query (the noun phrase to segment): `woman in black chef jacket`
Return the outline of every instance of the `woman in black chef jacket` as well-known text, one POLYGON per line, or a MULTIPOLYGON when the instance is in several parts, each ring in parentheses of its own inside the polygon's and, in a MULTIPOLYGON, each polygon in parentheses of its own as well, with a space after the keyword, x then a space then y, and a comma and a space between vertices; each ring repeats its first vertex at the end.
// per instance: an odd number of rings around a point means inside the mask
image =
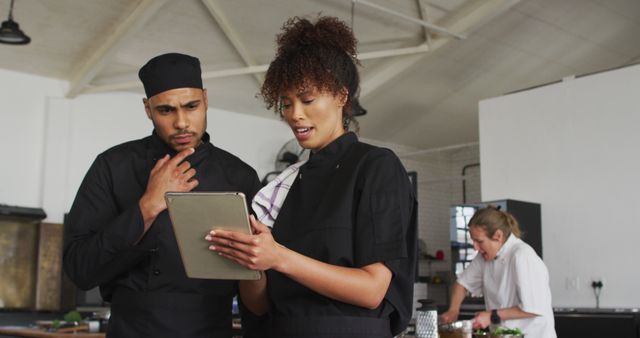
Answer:
POLYGON ((309 160, 298 168, 294 166, 284 172, 284 184, 268 186, 258 194, 273 196, 265 200, 278 200, 291 184, 282 204, 267 206, 267 212, 280 210, 271 229, 251 216, 254 236, 214 229, 207 237, 213 251, 252 269, 266 271, 266 278, 256 282, 244 281, 239 284, 242 302, 256 314, 269 313, 269 331, 272 337, 368 337, 393 337, 405 328, 411 316, 416 253, 416 227, 412 217, 416 202, 404 167, 392 151, 363 143, 348 128, 354 123, 352 107, 356 106, 359 79, 356 67, 356 39, 348 26, 337 18, 321 17, 315 22, 295 17, 284 24, 283 31, 277 38, 278 51, 267 72, 261 93, 269 108, 275 107, 292 130, 300 145, 312 151, 309 160))

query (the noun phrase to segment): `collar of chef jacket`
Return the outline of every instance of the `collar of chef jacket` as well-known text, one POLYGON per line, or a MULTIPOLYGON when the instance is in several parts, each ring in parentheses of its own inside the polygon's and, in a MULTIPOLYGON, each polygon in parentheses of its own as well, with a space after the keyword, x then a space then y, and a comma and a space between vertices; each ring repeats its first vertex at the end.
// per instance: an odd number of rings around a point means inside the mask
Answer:
POLYGON ((358 141, 356 134, 352 132, 347 132, 336 139, 316 153, 311 153, 308 161, 304 164, 302 168, 312 168, 329 165, 336 165, 341 158, 341 155, 352 145, 358 141))
POLYGON ((499 250, 496 256, 496 260, 504 260, 504 259, 509 251, 519 240, 515 235, 511 234, 510 234, 507 240, 499 250))

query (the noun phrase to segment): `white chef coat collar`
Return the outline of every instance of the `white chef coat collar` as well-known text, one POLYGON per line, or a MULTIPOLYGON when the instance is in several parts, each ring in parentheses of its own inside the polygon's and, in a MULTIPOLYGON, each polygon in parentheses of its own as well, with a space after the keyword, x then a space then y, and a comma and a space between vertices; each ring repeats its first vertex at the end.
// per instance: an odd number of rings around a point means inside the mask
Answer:
POLYGON ((519 240, 515 235, 511 234, 510 234, 507 240, 499 250, 496 255, 496 259, 505 257, 511 247, 513 247, 519 240))

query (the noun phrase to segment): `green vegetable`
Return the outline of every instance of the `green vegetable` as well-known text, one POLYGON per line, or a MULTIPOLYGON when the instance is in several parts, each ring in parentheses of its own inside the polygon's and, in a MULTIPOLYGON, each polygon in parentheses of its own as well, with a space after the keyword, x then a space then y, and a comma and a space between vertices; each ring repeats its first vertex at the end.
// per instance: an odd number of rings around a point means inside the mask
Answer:
POLYGON ((512 329, 513 328, 503 327, 499 327, 495 330, 494 335, 512 335, 521 336, 523 335, 522 331, 518 328, 512 329))
POLYGON ((64 315, 64 320, 67 322, 78 322, 82 321, 82 317, 80 313, 78 311, 74 310, 73 310, 71 311, 70 311, 64 315))

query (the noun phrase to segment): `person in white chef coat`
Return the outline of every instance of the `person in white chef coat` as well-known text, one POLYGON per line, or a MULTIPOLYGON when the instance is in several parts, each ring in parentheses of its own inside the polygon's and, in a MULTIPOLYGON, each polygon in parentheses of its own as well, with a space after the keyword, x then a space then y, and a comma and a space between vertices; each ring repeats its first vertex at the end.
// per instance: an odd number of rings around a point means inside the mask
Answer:
POLYGON ((473 328, 485 328, 493 324, 513 328, 520 328, 526 337, 547 338, 556 338, 548 272, 544 263, 531 246, 520 239, 520 231, 517 220, 509 213, 490 206, 477 210, 469 222, 469 232, 475 249, 479 253, 461 274, 452 289, 450 308, 440 316, 441 323, 449 323, 457 320, 462 302, 468 292, 475 296, 484 296, 486 311, 477 312, 473 320, 473 328))

